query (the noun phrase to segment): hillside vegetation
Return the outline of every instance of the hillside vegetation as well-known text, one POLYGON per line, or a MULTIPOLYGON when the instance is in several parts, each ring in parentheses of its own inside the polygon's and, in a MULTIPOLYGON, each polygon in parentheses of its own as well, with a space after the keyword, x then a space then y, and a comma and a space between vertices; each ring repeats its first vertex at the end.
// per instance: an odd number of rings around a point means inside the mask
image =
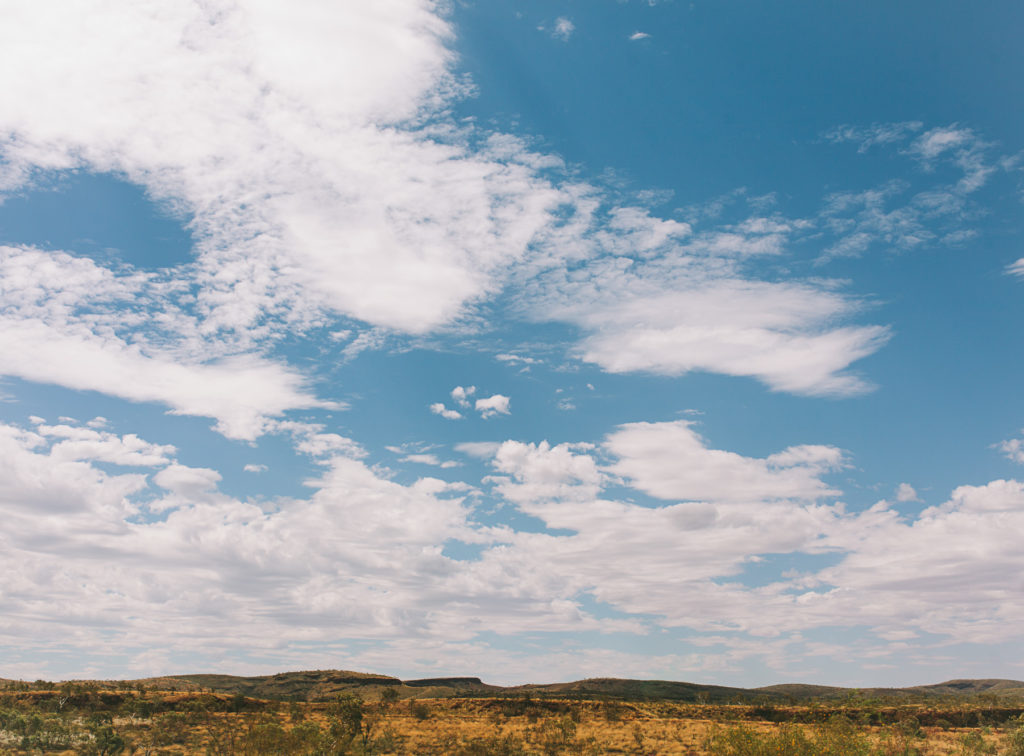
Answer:
POLYGON ((73 754, 169 756, 173 754, 225 754, 331 756, 381 754, 453 754, 457 756, 552 754, 674 754, 721 756, 933 756, 981 754, 1024 756, 1024 683, 1010 680, 960 680, 902 689, 852 689, 798 685, 745 689, 676 682, 600 678, 566 683, 509 687, 491 686, 473 677, 402 680, 388 676, 329 670, 252 677, 200 674, 122 681, 33 682, 0 680, 0 754, 73 754))
MULTIPOLYGON (((946 698, 991 700, 993 696, 1002 700, 1024 700, 1024 681, 1000 679, 952 680, 936 684, 901 688, 851 688, 798 684, 783 684, 754 688, 742 688, 673 681, 608 678, 592 678, 572 682, 502 686, 486 684, 479 677, 451 677, 403 680, 391 676, 342 670, 314 670, 251 677, 213 674, 190 674, 122 681, 90 681, 111 688, 144 688, 148 690, 175 692, 205 692, 281 701, 328 701, 340 694, 353 693, 369 701, 379 700, 386 690, 393 690, 398 699, 466 697, 501 697, 530 695, 537 698, 612 699, 627 701, 657 700, 702 703, 747 703, 762 702, 783 703, 856 699, 912 702, 946 698)), ((44 681, 33 683, 0 679, 0 689, 26 688, 55 685, 44 681)))

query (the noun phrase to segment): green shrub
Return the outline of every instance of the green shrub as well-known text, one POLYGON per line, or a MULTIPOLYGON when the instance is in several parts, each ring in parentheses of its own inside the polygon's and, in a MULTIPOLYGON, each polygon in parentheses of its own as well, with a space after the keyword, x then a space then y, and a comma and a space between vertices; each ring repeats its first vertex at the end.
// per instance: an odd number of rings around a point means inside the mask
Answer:
POLYGON ((423 721, 427 719, 431 716, 430 708, 422 702, 416 701, 411 705, 410 710, 413 716, 419 721, 423 721))
POLYGON ((976 730, 960 735, 958 739, 958 749, 957 753, 963 756, 978 756, 996 753, 996 746, 985 739, 981 732, 976 730))
POLYGON ((868 756, 871 752, 870 744, 866 736, 858 731, 853 722, 843 715, 837 715, 809 735, 806 731, 794 725, 783 725, 770 731, 762 732, 743 725, 713 731, 704 746, 712 756, 868 756))
POLYGON ((482 739, 475 739, 471 741, 463 741, 447 750, 454 756, 527 756, 528 752, 525 748, 525 744, 522 738, 509 734, 503 737, 498 736, 482 739))
POLYGON ((1022 716, 1008 722, 1007 725, 1011 728, 1007 739, 1005 743, 1005 749, 1003 753, 1007 756, 1024 756, 1024 714, 1022 716))

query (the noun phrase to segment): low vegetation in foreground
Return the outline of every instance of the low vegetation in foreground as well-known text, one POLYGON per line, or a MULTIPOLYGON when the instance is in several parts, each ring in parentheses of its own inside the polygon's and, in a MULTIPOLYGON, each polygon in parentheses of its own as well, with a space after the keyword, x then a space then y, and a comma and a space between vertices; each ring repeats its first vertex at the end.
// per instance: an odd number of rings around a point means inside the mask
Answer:
POLYGON ((689 685, 692 701, 646 695, 683 693, 664 686, 689 684, 634 681, 586 681, 558 686, 527 686, 512 689, 486 686, 470 678, 402 682, 391 678, 351 673, 294 673, 265 679, 195 676, 115 683, 89 682, 63 683, 0 681, 0 754, 308 754, 452 754, 456 756, 540 754, 708 754, 712 756, 899 756, 951 754, 996 754, 1024 756, 1024 701, 1020 688, 1005 681, 953 681, 952 688, 908 689, 883 693, 785 686, 723 698, 727 689, 689 685), (608 689, 631 692, 632 698, 608 695, 608 689), (265 697, 244 694, 261 685, 265 697))

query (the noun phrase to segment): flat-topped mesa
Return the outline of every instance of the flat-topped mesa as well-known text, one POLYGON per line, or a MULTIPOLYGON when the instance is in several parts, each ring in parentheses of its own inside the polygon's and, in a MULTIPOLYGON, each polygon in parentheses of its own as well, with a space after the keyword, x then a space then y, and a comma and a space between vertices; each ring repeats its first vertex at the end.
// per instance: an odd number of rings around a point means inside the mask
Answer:
POLYGON ((354 676, 342 674, 340 675, 332 675, 324 677, 323 681, 328 683, 341 684, 367 685, 371 684, 382 685, 403 685, 400 679, 388 676, 354 676))
POLYGON ((444 677, 442 678, 429 678, 400 681, 405 685, 409 687, 434 687, 436 686, 453 687, 481 686, 485 685, 479 677, 444 677))

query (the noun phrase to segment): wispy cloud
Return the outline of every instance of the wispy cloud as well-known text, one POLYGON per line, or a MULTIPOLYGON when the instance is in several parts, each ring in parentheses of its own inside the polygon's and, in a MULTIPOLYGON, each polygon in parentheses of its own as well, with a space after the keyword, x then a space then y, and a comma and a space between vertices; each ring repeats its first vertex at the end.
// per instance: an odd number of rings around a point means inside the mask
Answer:
POLYGON ((972 196, 984 187, 996 173, 1007 170, 1006 158, 993 153, 993 146, 972 130, 954 125, 923 130, 924 126, 918 122, 878 124, 866 129, 845 125, 825 135, 832 142, 856 142, 859 153, 877 145, 898 147, 898 154, 914 159, 926 174, 933 174, 939 166, 959 172, 960 177, 952 183, 937 181, 931 188, 911 192, 912 184, 906 180, 896 180, 859 192, 835 192, 827 198, 820 220, 836 237, 819 259, 819 265, 835 258, 860 256, 876 245, 899 251, 938 245, 958 245, 977 236, 977 231, 968 225, 979 213, 972 196))
POLYGON ((909 121, 893 123, 877 123, 867 127, 852 125, 845 125, 834 128, 825 134, 824 138, 833 142, 852 142, 858 145, 858 152, 865 152, 874 146, 899 143, 923 128, 923 123, 918 121, 909 121))
POLYGON ((559 17, 555 22, 552 32, 552 36, 563 41, 568 41, 576 29, 572 21, 565 17, 559 17))

